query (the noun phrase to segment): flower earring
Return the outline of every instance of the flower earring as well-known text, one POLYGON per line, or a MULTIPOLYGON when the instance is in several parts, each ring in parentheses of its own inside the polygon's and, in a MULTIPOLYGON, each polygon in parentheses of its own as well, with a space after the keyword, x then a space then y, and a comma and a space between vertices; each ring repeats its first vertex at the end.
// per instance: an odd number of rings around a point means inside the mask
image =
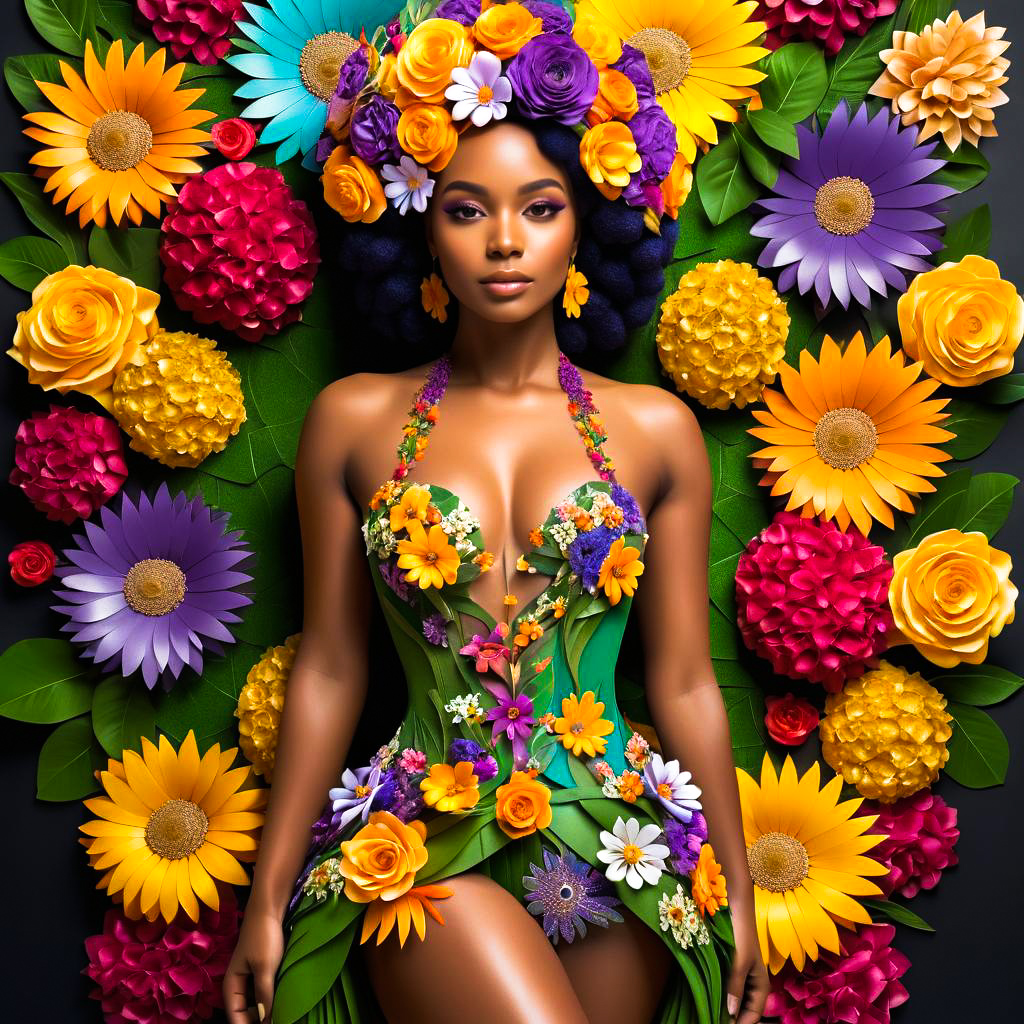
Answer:
MULTIPOLYGON (((447 307, 449 300, 449 295, 438 272, 432 269, 430 275, 422 279, 421 286, 421 302, 424 310, 441 323, 445 323, 447 319, 447 307)), ((438 262, 436 255, 432 258, 435 266, 438 262)))
POLYGON ((570 262, 568 270, 563 298, 563 307, 567 317, 579 317, 581 312, 581 306, 585 304, 589 298, 588 279, 575 268, 574 262, 570 262))

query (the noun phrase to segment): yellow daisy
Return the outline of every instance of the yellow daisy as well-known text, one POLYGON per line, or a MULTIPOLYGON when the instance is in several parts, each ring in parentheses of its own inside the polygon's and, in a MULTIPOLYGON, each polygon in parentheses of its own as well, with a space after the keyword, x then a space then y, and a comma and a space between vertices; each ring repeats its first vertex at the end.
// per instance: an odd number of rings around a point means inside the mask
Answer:
POLYGON ((778 778, 767 752, 762 763, 760 786, 747 772, 737 769, 747 859, 754 885, 755 918, 762 957, 772 974, 778 973, 789 958, 801 972, 807 959, 818 960, 819 947, 838 953, 840 949, 837 923, 852 930, 855 923, 871 924, 870 914, 853 896, 877 896, 883 891, 865 876, 887 874, 888 868, 863 854, 886 838, 880 834, 863 834, 877 819, 877 815, 853 816, 863 798, 836 803, 844 781, 837 774, 820 790, 820 766, 817 760, 799 780, 791 757, 787 755, 778 778))
POLYGON ((925 477, 946 475, 934 464, 951 458, 950 454, 931 445, 952 439, 957 435, 934 424, 950 415, 941 411, 949 403, 949 398, 926 400, 940 383, 922 375, 922 362, 905 365, 903 352, 892 352, 888 336, 867 352, 863 336, 858 332, 843 352, 831 337, 825 336, 818 361, 807 350, 801 351, 799 371, 785 363, 778 364, 783 394, 767 387, 760 396, 769 409, 752 408, 753 415, 763 426, 749 429, 749 433, 770 445, 749 454, 755 466, 769 470, 759 482, 772 487, 771 495, 790 494, 786 510, 798 509, 805 518, 823 514, 845 531, 852 521, 866 537, 875 518, 891 529, 894 525, 891 506, 910 514, 916 510, 907 492, 919 495, 937 489, 925 477))
POLYGON ((427 488, 419 485, 412 485, 403 492, 400 502, 390 507, 390 529, 395 533, 407 528, 409 521, 416 518, 421 524, 427 520, 427 508, 430 498, 430 493, 427 488))
POLYGON ((576 7, 577 18, 586 12, 605 24, 621 41, 643 51, 654 82, 656 98, 676 126, 678 146, 688 164, 693 164, 698 145, 705 150, 719 141, 715 120, 732 123, 739 119, 735 103, 757 96, 753 87, 767 75, 749 66, 770 52, 752 43, 765 33, 765 23, 748 20, 758 6, 754 0, 689 0, 685 4, 672 0, 581 0, 576 7))
POLYGON ((614 730, 613 722, 600 718, 605 708, 605 702, 595 701, 594 691, 588 689, 579 700, 574 693, 562 699, 562 716, 555 719, 554 728, 556 733, 561 734, 563 746, 579 757, 581 752, 590 757, 605 753, 607 743, 606 736, 614 730))
POLYGON ((36 85, 59 112, 32 112, 23 116, 34 125, 23 132, 44 147, 29 159, 47 179, 44 190, 52 193, 55 206, 67 199, 67 214, 77 210, 82 228, 92 221, 104 227, 108 216, 119 226, 125 215, 136 224, 141 223, 143 210, 159 218, 162 204, 176 198, 175 186, 202 169, 191 158, 206 154, 202 144, 210 140, 210 133, 196 126, 216 116, 210 111, 191 109, 191 104, 204 94, 204 89, 178 90, 185 64, 176 64, 165 71, 166 50, 159 48, 147 62, 142 43, 137 46, 125 64, 122 41, 118 40, 110 47, 104 67, 100 65, 89 41, 85 42, 84 81, 65 60, 59 63, 65 86, 37 81, 36 85))
POLYGON ((424 794, 423 798, 427 806, 434 807, 440 812, 447 812, 469 810, 477 804, 480 798, 477 775, 473 772, 473 763, 469 761, 460 761, 454 766, 444 763, 436 763, 430 766, 429 775, 420 781, 420 787, 424 794))
POLYGON ((181 907, 196 923, 200 917, 196 896, 214 911, 220 908, 215 880, 237 885, 250 884, 239 860, 254 860, 258 845, 256 831, 262 828, 268 789, 238 789, 253 776, 251 766, 230 769, 238 748, 222 751, 216 743, 200 759, 194 733, 191 729, 176 753, 165 735, 159 737, 159 748, 143 736, 143 754, 125 749, 123 762, 111 760, 109 770, 99 773, 107 796, 87 799, 83 804, 99 817, 79 827, 90 839, 82 841, 96 870, 107 870, 97 886, 122 899, 127 917, 155 921, 160 914, 169 925, 181 907))
POLYGON ((428 534, 418 519, 412 518, 407 521, 409 540, 399 540, 397 548, 398 552, 397 567, 408 570, 403 578, 409 582, 417 582, 422 590, 432 586, 440 588, 446 583, 455 583, 460 560, 458 550, 448 542, 448 537, 439 525, 432 525, 428 534))
POLYGON ((581 307, 589 298, 588 278, 571 264, 566 280, 563 298, 563 307, 568 317, 579 317, 581 313, 581 307))
POLYGON ((624 594, 630 598, 634 595, 637 584, 637 578, 644 572, 644 563, 638 559, 640 552, 638 548, 624 545, 624 537, 620 536, 613 543, 600 568, 597 587, 603 589, 611 605, 616 605, 624 594))

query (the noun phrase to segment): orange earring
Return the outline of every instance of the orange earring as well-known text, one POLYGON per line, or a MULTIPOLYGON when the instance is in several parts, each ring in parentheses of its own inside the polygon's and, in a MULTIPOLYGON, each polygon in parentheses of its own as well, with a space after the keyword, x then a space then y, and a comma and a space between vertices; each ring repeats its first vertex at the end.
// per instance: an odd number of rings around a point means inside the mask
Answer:
MULTIPOLYGON (((429 276, 423 278, 421 284, 421 303, 425 311, 441 323, 447 322, 447 307, 449 300, 449 295, 439 274, 432 270, 429 276)), ((437 259, 435 255, 434 260, 436 265, 437 259)))
POLYGON ((588 279, 575 268, 574 262, 570 262, 568 270, 563 298, 563 307, 567 317, 579 317, 581 312, 581 306, 585 304, 589 298, 588 279))

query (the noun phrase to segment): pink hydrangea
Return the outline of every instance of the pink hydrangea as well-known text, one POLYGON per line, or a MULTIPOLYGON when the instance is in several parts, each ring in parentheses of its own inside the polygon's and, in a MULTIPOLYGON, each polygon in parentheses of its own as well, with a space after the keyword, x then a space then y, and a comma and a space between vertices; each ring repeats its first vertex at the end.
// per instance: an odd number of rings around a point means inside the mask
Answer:
POLYGON ((752 539, 739 559, 736 576, 737 621, 746 646, 770 662, 776 674, 822 684, 828 692, 838 692, 846 680, 861 675, 867 667, 877 667, 877 656, 887 648, 893 625, 887 593, 893 570, 882 549, 856 531, 842 532, 832 521, 824 522, 781 510, 770 525, 752 539))
POLYGON ((152 33, 158 41, 169 46, 176 60, 184 60, 190 56, 202 65, 213 65, 229 51, 236 24, 243 13, 243 0, 135 0, 140 15, 150 23, 152 33))
POLYGON ((259 342, 266 333, 275 334, 301 317, 301 305, 311 293, 320 257, 315 225, 307 205, 295 196, 280 171, 245 162, 223 164, 188 180, 163 221, 160 251, 165 281, 179 306, 202 324, 217 323, 248 341, 259 342))
POLYGON ((127 477, 127 470, 121 433, 116 421, 98 414, 50 404, 49 412, 37 412, 20 424, 16 433, 14 465, 8 481, 20 488, 31 503, 50 520, 70 524, 78 518, 88 518, 118 492, 127 477))
POLYGON ((877 814, 879 819, 868 828, 869 833, 887 835, 886 839, 871 850, 871 857, 888 866, 890 870, 888 876, 873 878, 888 896, 894 893, 910 899, 922 889, 932 889, 937 885, 944 869, 958 864, 958 858, 953 848, 958 840, 957 811, 947 805, 941 796, 925 789, 888 805, 866 800, 858 810, 858 814, 877 814))
POLYGON ((160 917, 154 922, 127 919, 121 907, 110 908, 105 914, 103 934, 88 937, 84 942, 90 964, 81 971, 99 985, 90 995, 100 1001, 106 1024, 172 1024, 211 1018, 215 1008, 223 1008, 222 982, 237 940, 241 916, 233 890, 222 883, 218 888, 220 910, 215 912, 200 902, 199 922, 195 923, 181 911, 169 926, 160 917))
POLYGON ((769 26, 765 46, 775 49, 787 42, 795 40, 818 41, 829 56, 836 55, 849 35, 863 36, 876 19, 890 15, 896 10, 900 0, 760 0, 754 18, 765 22, 769 26))
POLYGON ((772 979, 772 990, 765 1005, 764 1016, 781 1018, 781 1024, 832 1024, 843 1021, 865 1024, 889 1024, 891 1009, 907 1001, 909 994, 899 979, 911 965, 908 957, 890 946, 896 930, 890 923, 859 926, 855 934, 840 928, 841 955, 836 955, 822 948, 818 960, 806 962, 803 972, 797 972, 791 963, 772 979))

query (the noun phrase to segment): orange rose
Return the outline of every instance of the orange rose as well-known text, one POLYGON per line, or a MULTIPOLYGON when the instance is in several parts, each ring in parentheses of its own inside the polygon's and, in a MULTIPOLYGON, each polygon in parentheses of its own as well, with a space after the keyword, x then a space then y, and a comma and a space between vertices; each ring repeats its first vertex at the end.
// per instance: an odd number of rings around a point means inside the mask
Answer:
POLYGON ((493 5, 478 16, 472 30, 479 47, 493 53, 501 59, 506 59, 516 55, 525 43, 543 31, 542 20, 532 14, 518 2, 511 2, 493 5))
POLYGON ((347 221, 370 223, 379 218, 386 206, 386 199, 380 182, 374 170, 346 147, 340 145, 331 154, 324 166, 324 172, 321 178, 325 201, 347 221))
POLYGON ((669 173, 661 184, 665 213, 674 219, 677 218, 679 209, 684 205, 692 189, 693 183, 693 169, 681 152, 677 152, 672 163, 669 173))
POLYGON ((444 99, 444 91, 450 83, 453 68, 469 66, 474 50, 469 30, 458 22, 443 18, 428 18, 417 25, 409 34, 398 55, 395 67, 396 76, 400 87, 396 101, 400 107, 418 101, 441 103, 444 99))
POLYGON ((580 142, 580 155, 581 163, 591 180, 606 198, 615 200, 619 196, 622 187, 629 183, 629 174, 640 170, 642 163, 631 131, 625 123, 618 121, 607 121, 587 129, 580 142))
POLYGON ((638 99, 635 86, 625 74, 616 70, 606 68, 599 71, 599 82, 598 93, 590 110, 587 115, 587 123, 592 126, 613 119, 628 121, 638 111, 638 99))
POLYGON ((429 103, 414 103, 402 112, 397 125, 397 137, 402 149, 413 157, 417 162, 433 171, 439 171, 449 162, 456 149, 458 138, 450 112, 445 107, 429 103))
POLYGON ((429 857, 425 845, 426 827, 420 820, 412 820, 407 824, 387 810, 370 812, 367 824, 351 839, 341 842, 340 872, 346 879, 344 894, 354 902, 367 903, 378 898, 389 901, 405 894, 413 885, 417 871, 423 867, 429 857))
POLYGON ((509 782, 497 788, 495 813, 499 826, 505 834, 514 839, 523 837, 550 825, 553 816, 550 804, 551 790, 537 780, 530 772, 514 771, 509 782))
POLYGON ((599 70, 603 69, 619 60, 622 54, 621 40, 608 26, 589 13, 583 13, 577 10, 572 36, 576 43, 585 50, 599 70))

